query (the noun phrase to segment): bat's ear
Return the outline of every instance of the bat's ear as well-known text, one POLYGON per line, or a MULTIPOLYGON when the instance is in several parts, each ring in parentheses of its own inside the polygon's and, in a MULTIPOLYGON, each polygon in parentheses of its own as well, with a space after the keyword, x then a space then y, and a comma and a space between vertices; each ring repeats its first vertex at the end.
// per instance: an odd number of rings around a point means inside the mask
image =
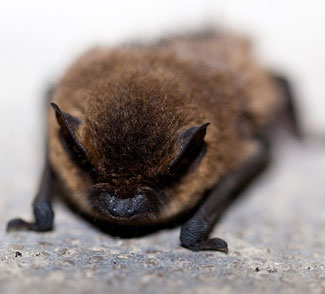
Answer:
POLYGON ((204 140, 206 133, 207 128, 210 123, 205 123, 198 126, 192 127, 184 131, 179 135, 178 140, 178 152, 176 156, 172 161, 169 167, 169 173, 173 174, 184 171, 191 166, 196 166, 200 161, 205 153, 206 147, 204 140))
POLYGON ((60 126, 60 137, 62 141, 63 145, 71 155, 73 160, 83 167, 89 166, 90 162, 89 159, 89 155, 85 147, 81 143, 77 137, 75 133, 78 127, 81 123, 79 119, 69 114, 62 111, 56 103, 50 103, 55 112, 57 121, 60 126))

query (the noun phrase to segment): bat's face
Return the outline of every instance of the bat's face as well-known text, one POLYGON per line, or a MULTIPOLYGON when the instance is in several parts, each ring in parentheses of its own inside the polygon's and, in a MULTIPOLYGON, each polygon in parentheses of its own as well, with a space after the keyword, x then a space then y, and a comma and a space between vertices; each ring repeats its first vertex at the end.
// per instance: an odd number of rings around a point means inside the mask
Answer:
POLYGON ((91 179, 87 192, 87 199, 93 211, 102 216, 121 222, 148 222, 155 219, 176 195, 171 195, 170 191, 184 175, 193 171, 204 155, 205 151, 204 137, 208 123, 190 127, 183 127, 176 123, 172 124, 166 123, 166 114, 157 115, 157 111, 146 111, 140 115, 136 100, 132 108, 129 103, 127 113, 120 109, 114 109, 114 105, 110 107, 111 115, 104 114, 97 110, 97 119, 87 120, 82 122, 78 119, 61 111, 57 105, 52 104, 60 127, 60 136, 65 152, 69 153, 71 160, 91 179), (80 138, 80 130, 81 126, 84 136, 80 138))

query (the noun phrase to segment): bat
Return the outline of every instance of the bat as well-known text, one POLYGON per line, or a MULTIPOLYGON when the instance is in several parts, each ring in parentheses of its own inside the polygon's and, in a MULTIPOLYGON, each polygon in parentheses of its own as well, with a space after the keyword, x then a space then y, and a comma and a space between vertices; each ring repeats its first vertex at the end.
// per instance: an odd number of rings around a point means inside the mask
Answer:
POLYGON ((46 160, 38 194, 33 203, 35 222, 27 222, 21 219, 13 219, 8 223, 7 230, 30 230, 39 232, 50 231, 53 227, 54 213, 52 207, 54 185, 60 185, 67 199, 80 211, 90 219, 103 221, 108 227, 112 224, 134 226, 157 225, 171 223, 182 215, 190 214, 181 226, 180 241, 182 246, 194 251, 209 250, 228 252, 227 242, 220 238, 209 238, 210 231, 229 198, 259 173, 268 162, 271 142, 269 130, 283 113, 287 113, 294 130, 298 133, 299 129, 291 87, 285 78, 270 73, 255 61, 249 40, 231 32, 215 31, 196 35, 178 36, 147 44, 132 44, 111 48, 95 48, 87 52, 70 67, 51 92, 48 110, 46 160))

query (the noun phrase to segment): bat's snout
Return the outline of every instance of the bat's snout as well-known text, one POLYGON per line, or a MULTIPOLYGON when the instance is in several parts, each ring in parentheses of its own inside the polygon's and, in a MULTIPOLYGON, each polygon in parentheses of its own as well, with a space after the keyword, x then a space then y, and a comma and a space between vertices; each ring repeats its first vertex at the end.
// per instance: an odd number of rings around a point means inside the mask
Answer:
POLYGON ((147 190, 143 192, 141 188, 134 189, 135 193, 129 190, 128 192, 122 191, 115 191, 109 186, 105 184, 96 184, 89 190, 88 199, 89 203, 95 211, 99 212, 102 216, 107 217, 111 220, 112 218, 121 223, 128 223, 131 219, 133 224, 136 221, 141 223, 145 222, 149 219, 156 218, 156 216, 159 211, 159 205, 157 205, 157 194, 152 191, 147 190))
POLYGON ((143 211, 142 209, 145 204, 146 200, 145 201, 145 196, 141 194, 140 194, 133 197, 124 199, 121 199, 114 196, 108 195, 106 197, 106 202, 108 206, 108 210, 110 215, 117 218, 130 218, 135 216, 143 211))
POLYGON ((99 198, 98 195, 93 203, 95 209, 100 211, 103 214, 108 215, 111 217, 123 220, 127 220, 143 215, 146 211, 147 206, 148 208, 148 200, 146 196, 142 194, 138 194, 132 197, 126 198, 121 198, 106 192, 104 193, 100 193, 99 198))

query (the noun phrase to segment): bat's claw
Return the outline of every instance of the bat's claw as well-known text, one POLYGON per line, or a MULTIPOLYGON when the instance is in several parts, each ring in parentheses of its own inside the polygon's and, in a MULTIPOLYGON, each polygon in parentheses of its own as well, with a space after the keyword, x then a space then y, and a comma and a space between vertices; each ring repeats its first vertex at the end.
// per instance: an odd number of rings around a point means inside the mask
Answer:
POLYGON ((220 238, 214 238, 203 241, 201 241, 198 246, 199 246, 199 250, 211 250, 223 252, 223 253, 228 254, 228 247, 227 242, 220 238))
POLYGON ((188 243, 182 242, 182 246, 189 249, 193 251, 200 251, 207 250, 223 252, 223 253, 228 254, 228 247, 227 242, 220 238, 213 238, 211 239, 200 241, 196 243, 188 243))
POLYGON ((7 224, 6 230, 7 232, 16 231, 23 231, 32 230, 33 224, 29 222, 24 221, 23 219, 18 218, 10 220, 7 224))

